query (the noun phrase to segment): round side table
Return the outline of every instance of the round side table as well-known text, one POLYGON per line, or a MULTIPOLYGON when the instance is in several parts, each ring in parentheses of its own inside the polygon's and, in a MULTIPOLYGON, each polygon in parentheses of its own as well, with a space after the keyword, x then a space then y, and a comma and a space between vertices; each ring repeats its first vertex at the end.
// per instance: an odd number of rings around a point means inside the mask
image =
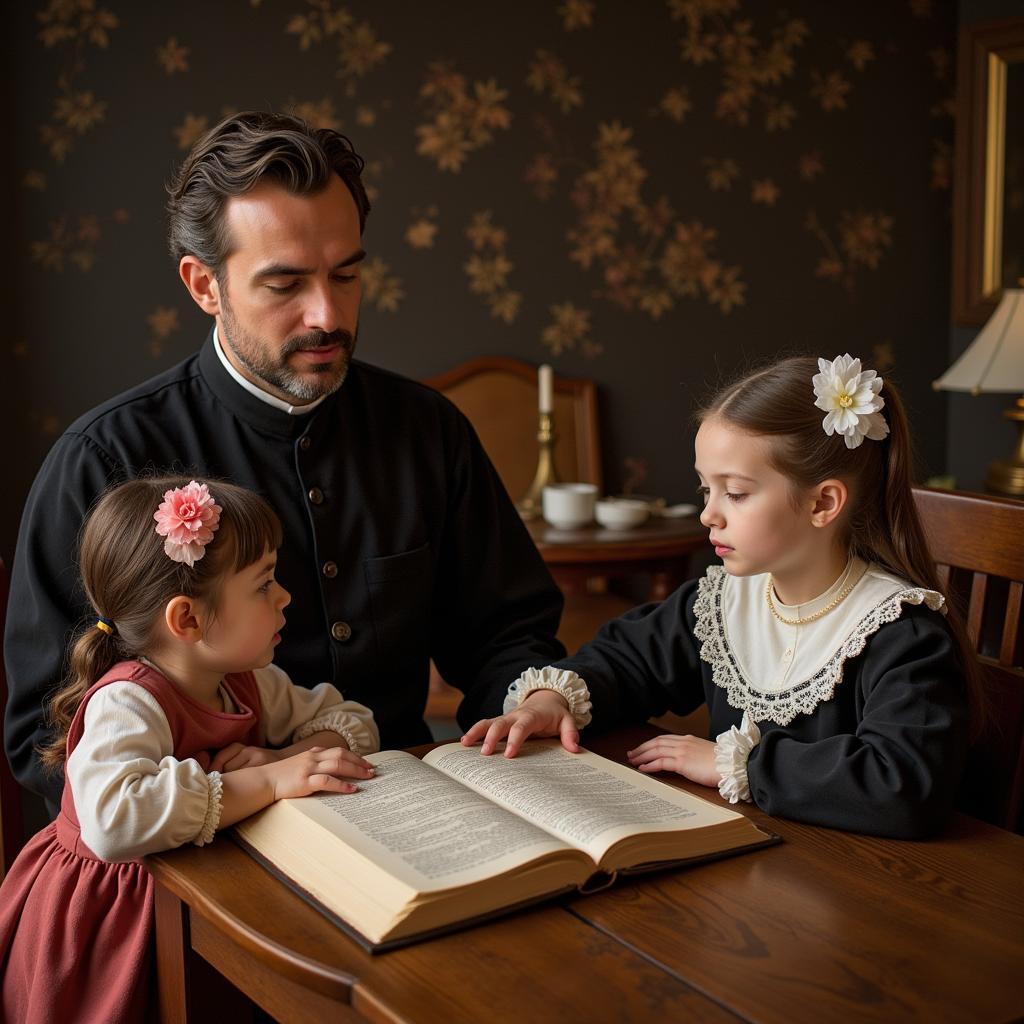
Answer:
POLYGON ((593 524, 577 530, 556 529, 541 519, 526 521, 529 531, 539 551, 561 589, 566 593, 584 591, 592 578, 622 577, 639 573, 650 573, 652 578, 648 600, 663 600, 686 579, 690 555, 708 544, 708 531, 695 515, 679 519, 653 517, 641 526, 626 530, 612 530, 593 524))

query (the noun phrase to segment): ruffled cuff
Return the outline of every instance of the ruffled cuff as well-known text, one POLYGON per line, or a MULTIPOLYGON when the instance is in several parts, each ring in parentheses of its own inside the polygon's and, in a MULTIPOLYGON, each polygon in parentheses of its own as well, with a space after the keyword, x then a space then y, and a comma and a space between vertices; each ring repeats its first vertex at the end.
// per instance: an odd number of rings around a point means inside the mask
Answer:
POLYGON ((742 801, 752 801, 747 772, 747 765, 750 753, 760 741, 761 735, 759 729, 745 711, 739 728, 734 726, 716 737, 715 754, 715 768, 720 773, 719 794, 733 804, 742 801))
POLYGON ((339 734, 345 741, 350 751, 361 756, 376 751, 376 742, 371 732, 360 718, 350 712, 338 710, 328 710, 295 730, 292 738, 293 742, 297 742, 318 732, 328 730, 339 734))
POLYGON ((547 689, 555 691, 564 697, 568 703, 577 728, 582 729, 592 721, 590 694, 585 682, 574 672, 548 666, 542 669, 532 668, 528 669, 514 682, 510 686, 503 705, 503 713, 507 713, 519 707, 530 693, 540 689, 547 689))
POLYGON ((208 773, 209 791, 207 809, 203 824, 199 833, 193 841, 195 845, 202 846, 212 842, 220 822, 222 810, 222 796, 223 784, 220 772, 214 771, 208 773))

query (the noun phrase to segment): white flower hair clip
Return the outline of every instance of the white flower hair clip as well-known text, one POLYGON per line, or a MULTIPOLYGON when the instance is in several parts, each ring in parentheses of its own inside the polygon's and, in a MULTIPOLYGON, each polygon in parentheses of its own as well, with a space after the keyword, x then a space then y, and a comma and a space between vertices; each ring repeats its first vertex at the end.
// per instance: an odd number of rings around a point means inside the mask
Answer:
POLYGON ((842 434, 848 450, 859 447, 865 437, 872 440, 883 440, 890 430, 880 411, 885 403, 879 394, 883 386, 883 379, 873 370, 861 371, 861 360, 852 358, 848 353, 831 361, 818 358, 819 373, 811 379, 816 397, 815 405, 826 412, 822 425, 827 435, 842 434))

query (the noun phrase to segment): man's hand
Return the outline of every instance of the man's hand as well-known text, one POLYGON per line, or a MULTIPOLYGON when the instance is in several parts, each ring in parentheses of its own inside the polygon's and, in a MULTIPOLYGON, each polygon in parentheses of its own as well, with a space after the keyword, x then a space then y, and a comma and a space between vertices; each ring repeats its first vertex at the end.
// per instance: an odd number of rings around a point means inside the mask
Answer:
POLYGON ((469 747, 482 739, 481 754, 492 754, 501 740, 508 737, 503 756, 510 759, 517 755, 523 742, 530 736, 559 736, 564 749, 574 753, 580 751, 578 730, 566 699, 554 690, 540 689, 532 691, 517 709, 498 717, 479 721, 466 732, 460 741, 469 747))
POLYGON ((630 764, 642 772, 649 773, 672 771, 700 784, 717 787, 722 778, 715 766, 715 742, 690 735, 664 734, 647 741, 626 753, 630 764))

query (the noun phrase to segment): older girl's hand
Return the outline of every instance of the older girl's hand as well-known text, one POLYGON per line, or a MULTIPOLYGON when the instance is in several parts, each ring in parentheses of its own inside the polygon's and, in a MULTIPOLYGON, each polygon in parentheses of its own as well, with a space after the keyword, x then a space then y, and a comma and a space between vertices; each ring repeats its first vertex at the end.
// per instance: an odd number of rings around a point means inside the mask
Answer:
POLYGON ((504 756, 511 759, 517 755, 523 742, 530 736, 559 736, 564 749, 574 753, 580 751, 578 730, 566 699, 555 691, 547 689, 539 689, 530 693, 517 709, 496 718, 481 720, 471 727, 461 739, 462 744, 470 746, 482 739, 481 754, 488 755, 494 752, 498 743, 507 736, 504 756))
POLYGON ((690 735, 663 734, 641 744, 636 748, 627 752, 628 760, 632 766, 646 773, 672 771, 700 784, 718 787, 721 777, 715 766, 715 742, 690 735))

